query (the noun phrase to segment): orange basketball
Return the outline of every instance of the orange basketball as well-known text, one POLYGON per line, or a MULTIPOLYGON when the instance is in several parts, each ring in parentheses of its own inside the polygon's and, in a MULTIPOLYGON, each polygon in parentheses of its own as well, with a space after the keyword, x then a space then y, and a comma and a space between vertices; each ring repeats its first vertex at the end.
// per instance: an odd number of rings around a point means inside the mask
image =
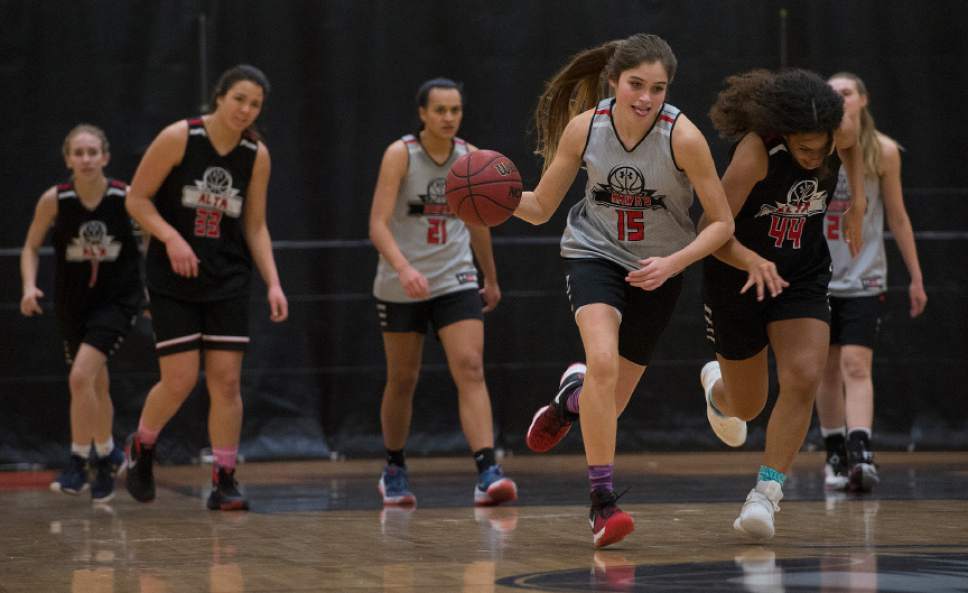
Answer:
POLYGON ((498 152, 490 150, 479 150, 462 155, 453 165, 446 179, 445 192, 450 209, 467 224, 480 225, 491 227, 501 224, 511 216, 519 204, 522 193, 522 183, 520 175, 516 167, 510 159, 498 152))

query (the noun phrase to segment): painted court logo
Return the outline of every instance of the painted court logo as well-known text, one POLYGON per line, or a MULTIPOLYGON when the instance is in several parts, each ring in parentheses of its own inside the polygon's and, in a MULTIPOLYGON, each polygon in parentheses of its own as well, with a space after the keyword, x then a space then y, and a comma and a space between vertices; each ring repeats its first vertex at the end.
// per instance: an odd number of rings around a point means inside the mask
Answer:
POLYGON ((807 218, 814 215, 823 213, 826 208, 827 191, 819 189, 819 181, 815 178, 798 180, 789 190, 786 197, 786 202, 775 202, 774 205, 763 204, 755 216, 757 218, 769 215, 771 219, 769 236, 775 240, 774 246, 781 249, 786 241, 791 241, 793 249, 800 249, 803 230, 807 218))

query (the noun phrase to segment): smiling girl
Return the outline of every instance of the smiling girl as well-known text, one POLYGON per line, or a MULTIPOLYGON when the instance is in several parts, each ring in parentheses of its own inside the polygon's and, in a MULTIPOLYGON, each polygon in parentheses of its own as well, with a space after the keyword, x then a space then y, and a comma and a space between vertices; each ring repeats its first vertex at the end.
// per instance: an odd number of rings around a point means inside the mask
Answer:
POLYGON ((685 115, 666 101, 667 90, 675 74, 677 61, 669 45, 657 35, 638 34, 578 53, 546 86, 535 113, 540 153, 546 161, 543 175, 534 191, 524 193, 516 216, 533 224, 543 224, 554 214, 582 166, 589 173, 584 198, 571 207, 561 244, 566 290, 584 347, 586 362, 573 364, 563 374, 553 401, 536 412, 527 435, 527 445, 539 453, 554 447, 580 417, 587 462, 591 502, 590 518, 595 546, 601 547, 620 541, 634 529, 633 519, 617 507, 612 478, 618 415, 625 409, 650 360, 658 339, 668 323, 681 290, 683 269, 719 248, 731 236, 733 224, 705 137, 685 115), (710 224, 697 235, 688 213, 695 189, 710 224))
POLYGON ((248 314, 252 263, 265 281, 271 321, 280 322, 288 317, 288 305, 279 280, 266 221, 266 198, 270 169, 270 154, 253 129, 270 90, 265 74, 250 65, 239 65, 223 73, 213 92, 213 111, 203 116, 173 123, 163 130, 150 145, 135 174, 126 204, 131 214, 151 237, 145 266, 161 380, 149 391, 136 432, 130 436, 126 445, 129 465, 127 488, 136 501, 147 502, 155 498, 153 473, 154 447, 160 432, 195 387, 203 352, 206 384, 210 398, 209 431, 214 459, 209 510, 246 510, 249 504, 236 487, 235 470, 243 411, 240 388, 242 358, 249 341, 248 314))

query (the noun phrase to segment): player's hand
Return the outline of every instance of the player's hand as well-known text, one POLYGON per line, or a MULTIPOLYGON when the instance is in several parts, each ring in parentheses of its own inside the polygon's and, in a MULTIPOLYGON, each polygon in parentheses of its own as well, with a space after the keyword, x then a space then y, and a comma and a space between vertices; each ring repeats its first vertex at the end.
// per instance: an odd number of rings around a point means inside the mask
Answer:
POLYGON ((281 287, 279 286, 273 286, 268 289, 267 298, 270 310, 270 320, 274 322, 280 322, 285 321, 288 317, 288 301, 281 287))
POLYGON ((43 310, 38 301, 44 297, 44 293, 39 289, 35 287, 34 288, 26 291, 25 292, 20 303, 20 307, 21 313, 25 316, 30 317, 34 315, 43 315, 43 310))
POLYGON ((406 294, 410 298, 423 300, 429 298, 429 285, 426 277, 410 265, 407 265, 399 274, 400 281, 406 294))
POLYGON ((484 287, 479 290, 484 306, 482 310, 483 313, 487 313, 495 309, 502 297, 500 288, 496 282, 490 282, 485 278, 484 287))
POLYGON ((919 316, 924 311, 928 299, 922 283, 921 281, 912 281, 909 286, 910 316, 912 318, 919 316))
POLYGON ((173 271, 177 274, 184 277, 194 278, 198 276, 198 266, 199 260, 189 244, 177 233, 165 242, 166 249, 173 271))
POLYGON ((857 257, 863 245, 863 231, 864 207, 851 206, 842 216, 843 232, 844 240, 847 244, 852 258, 857 257))
POLYGON ((630 285, 649 291, 657 289, 669 278, 675 275, 680 271, 668 257, 652 257, 638 261, 642 268, 628 273, 625 279, 630 285))
POLYGON ((741 289, 739 294, 745 294, 750 288, 755 286, 757 301, 762 301, 765 295, 765 291, 769 291, 770 296, 775 298, 782 292, 783 288, 789 286, 788 282, 779 275, 775 263, 755 254, 747 264, 748 279, 741 289))

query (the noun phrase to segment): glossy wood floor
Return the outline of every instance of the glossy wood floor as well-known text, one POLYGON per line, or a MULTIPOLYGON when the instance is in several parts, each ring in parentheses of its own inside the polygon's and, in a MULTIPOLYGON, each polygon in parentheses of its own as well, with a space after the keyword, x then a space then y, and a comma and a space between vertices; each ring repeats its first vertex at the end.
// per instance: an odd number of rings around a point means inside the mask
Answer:
POLYGON ((631 487, 620 503, 636 520, 636 532, 617 546, 596 552, 590 540, 583 458, 550 454, 507 458, 502 465, 519 486, 520 501, 504 508, 476 509, 471 505, 474 474, 471 459, 411 459, 411 483, 420 503, 416 510, 382 509, 375 488, 381 461, 244 464, 238 472, 254 507, 251 513, 215 513, 204 510, 206 467, 158 467, 159 499, 145 506, 132 501, 122 487, 110 505, 91 505, 88 494, 73 498, 46 490, 52 473, 0 473, 0 592, 93 593, 383 592, 388 593, 552 591, 746 592, 967 592, 968 583, 968 453, 880 453, 882 484, 867 496, 826 495, 822 487, 822 455, 802 454, 788 481, 774 540, 758 544, 733 531, 731 525, 752 483, 759 456, 750 452, 621 456, 616 462, 617 490, 631 487))

